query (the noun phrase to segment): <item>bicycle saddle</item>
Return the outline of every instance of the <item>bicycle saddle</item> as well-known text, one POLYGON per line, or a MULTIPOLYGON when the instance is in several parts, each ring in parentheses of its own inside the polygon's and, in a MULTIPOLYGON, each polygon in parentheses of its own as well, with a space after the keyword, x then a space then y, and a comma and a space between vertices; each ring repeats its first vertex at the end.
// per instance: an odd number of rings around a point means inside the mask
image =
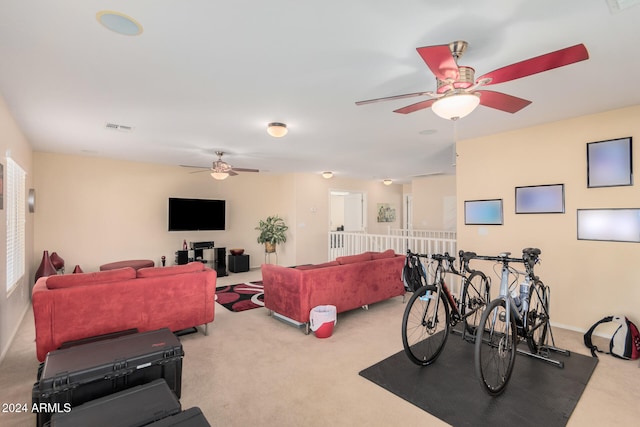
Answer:
POLYGON ((541 250, 537 248, 526 248, 522 250, 524 256, 525 255, 534 256, 538 256, 541 254, 541 250))
POLYGON ((471 259, 475 258, 478 255, 474 252, 466 252, 460 251, 460 255, 462 259, 466 262, 467 262, 471 259))

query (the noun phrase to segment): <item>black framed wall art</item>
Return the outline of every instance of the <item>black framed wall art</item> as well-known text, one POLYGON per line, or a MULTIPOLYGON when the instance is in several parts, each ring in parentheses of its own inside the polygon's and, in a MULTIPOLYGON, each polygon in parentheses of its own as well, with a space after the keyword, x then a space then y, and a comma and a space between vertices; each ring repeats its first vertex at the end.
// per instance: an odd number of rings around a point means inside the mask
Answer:
POLYGON ((615 208, 611 209, 577 209, 577 236, 578 240, 591 240, 621 242, 640 242, 640 209, 632 208, 615 208))
POLYGON ((626 186, 633 185, 632 150, 632 138, 630 137, 587 143, 587 188, 619 186, 626 186))
POLYGON ((465 201, 464 204, 465 225, 503 225, 503 203, 502 199, 491 199, 489 200, 473 200, 465 201))
POLYGON ((552 184, 550 185, 522 186, 515 188, 515 214, 521 214, 550 213, 565 213, 564 194, 564 184, 552 184))

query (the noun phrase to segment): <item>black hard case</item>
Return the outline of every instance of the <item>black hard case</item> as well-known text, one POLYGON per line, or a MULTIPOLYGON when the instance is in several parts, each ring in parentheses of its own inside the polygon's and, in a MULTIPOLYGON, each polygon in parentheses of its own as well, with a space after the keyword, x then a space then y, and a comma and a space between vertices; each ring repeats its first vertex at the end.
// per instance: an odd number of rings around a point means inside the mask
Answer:
POLYGON ((164 379, 158 379, 146 384, 134 387, 94 400, 75 407, 70 412, 53 414, 48 425, 52 427, 76 427, 80 426, 103 427, 137 427, 144 426, 166 417, 181 413, 181 404, 176 396, 169 388, 164 379))
POLYGON ((193 407, 175 415, 164 418, 149 425, 149 427, 211 427, 210 423, 207 421, 199 407, 193 407))
MULTIPOLYGON (((53 351, 47 355, 40 380, 34 386, 32 392, 32 403, 37 404, 63 405, 68 402, 72 407, 132 387, 147 383, 162 377, 179 399, 181 393, 182 359, 184 355, 181 343, 169 329, 165 328, 160 330, 133 334, 53 351)), ((38 413, 38 426, 41 426, 50 419, 51 413, 43 411, 38 413)))

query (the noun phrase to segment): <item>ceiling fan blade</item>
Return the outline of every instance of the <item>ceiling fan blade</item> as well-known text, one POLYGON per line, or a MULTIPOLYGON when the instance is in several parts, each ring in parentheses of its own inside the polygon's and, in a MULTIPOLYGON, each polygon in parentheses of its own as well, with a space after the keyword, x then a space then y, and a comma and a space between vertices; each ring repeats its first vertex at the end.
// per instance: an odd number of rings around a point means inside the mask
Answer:
POLYGON ((459 68, 453 56, 449 45, 437 45, 417 48, 417 51, 434 75, 439 79, 445 81, 449 79, 458 80, 459 76, 459 68))
POLYGON ((399 109, 393 111, 397 113, 406 114, 410 113, 431 107, 432 105, 437 99, 430 99, 428 100, 419 102, 399 109))
POLYGON ((232 170, 232 171, 239 172, 259 172, 259 170, 258 169, 240 168, 233 167, 232 170))
POLYGON ((233 170, 229 170, 226 172, 230 175, 228 176, 236 176, 239 174, 233 170))
POLYGON ((490 72, 480 77, 478 80, 485 78, 491 78, 490 85, 506 82, 571 64, 585 60, 590 57, 586 48, 582 43, 574 46, 562 49, 506 66, 490 72))
POLYGON ((358 105, 362 105, 384 101, 400 99, 408 98, 413 97, 429 95, 429 96, 433 95, 433 92, 421 92, 406 94, 387 97, 380 98, 361 101, 358 101, 354 104, 358 105))
POLYGON ((492 108, 511 113, 515 113, 519 111, 530 104, 531 104, 531 101, 513 96, 498 92, 492 91, 481 90, 475 92, 480 94, 480 104, 492 108))

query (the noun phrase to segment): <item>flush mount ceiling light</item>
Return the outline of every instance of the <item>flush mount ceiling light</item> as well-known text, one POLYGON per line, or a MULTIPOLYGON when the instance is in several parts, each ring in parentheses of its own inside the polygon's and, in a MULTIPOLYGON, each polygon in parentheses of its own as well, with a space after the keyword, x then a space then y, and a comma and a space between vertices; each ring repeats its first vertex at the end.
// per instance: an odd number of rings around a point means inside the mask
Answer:
POLYGON ((287 125, 283 123, 275 122, 273 122, 268 124, 267 129, 268 134, 272 136, 273 137, 279 138, 285 136, 288 132, 287 125))
POLYGON ((322 173, 322 177, 326 179, 329 179, 333 177, 333 173, 329 171, 326 171, 322 173))
POLYGON ((392 184, 394 182, 390 179, 384 179, 383 182, 383 184, 388 186, 392 184))
POLYGON ((480 97, 476 94, 461 92, 463 93, 453 93, 455 94, 445 96, 437 100, 432 106, 434 113, 443 118, 449 120, 456 120, 464 117, 470 114, 480 104, 480 97))
POLYGON ((134 19, 122 13, 114 11, 101 11, 96 14, 97 21, 106 28, 121 35, 134 36, 141 34, 143 31, 142 25, 134 19))

